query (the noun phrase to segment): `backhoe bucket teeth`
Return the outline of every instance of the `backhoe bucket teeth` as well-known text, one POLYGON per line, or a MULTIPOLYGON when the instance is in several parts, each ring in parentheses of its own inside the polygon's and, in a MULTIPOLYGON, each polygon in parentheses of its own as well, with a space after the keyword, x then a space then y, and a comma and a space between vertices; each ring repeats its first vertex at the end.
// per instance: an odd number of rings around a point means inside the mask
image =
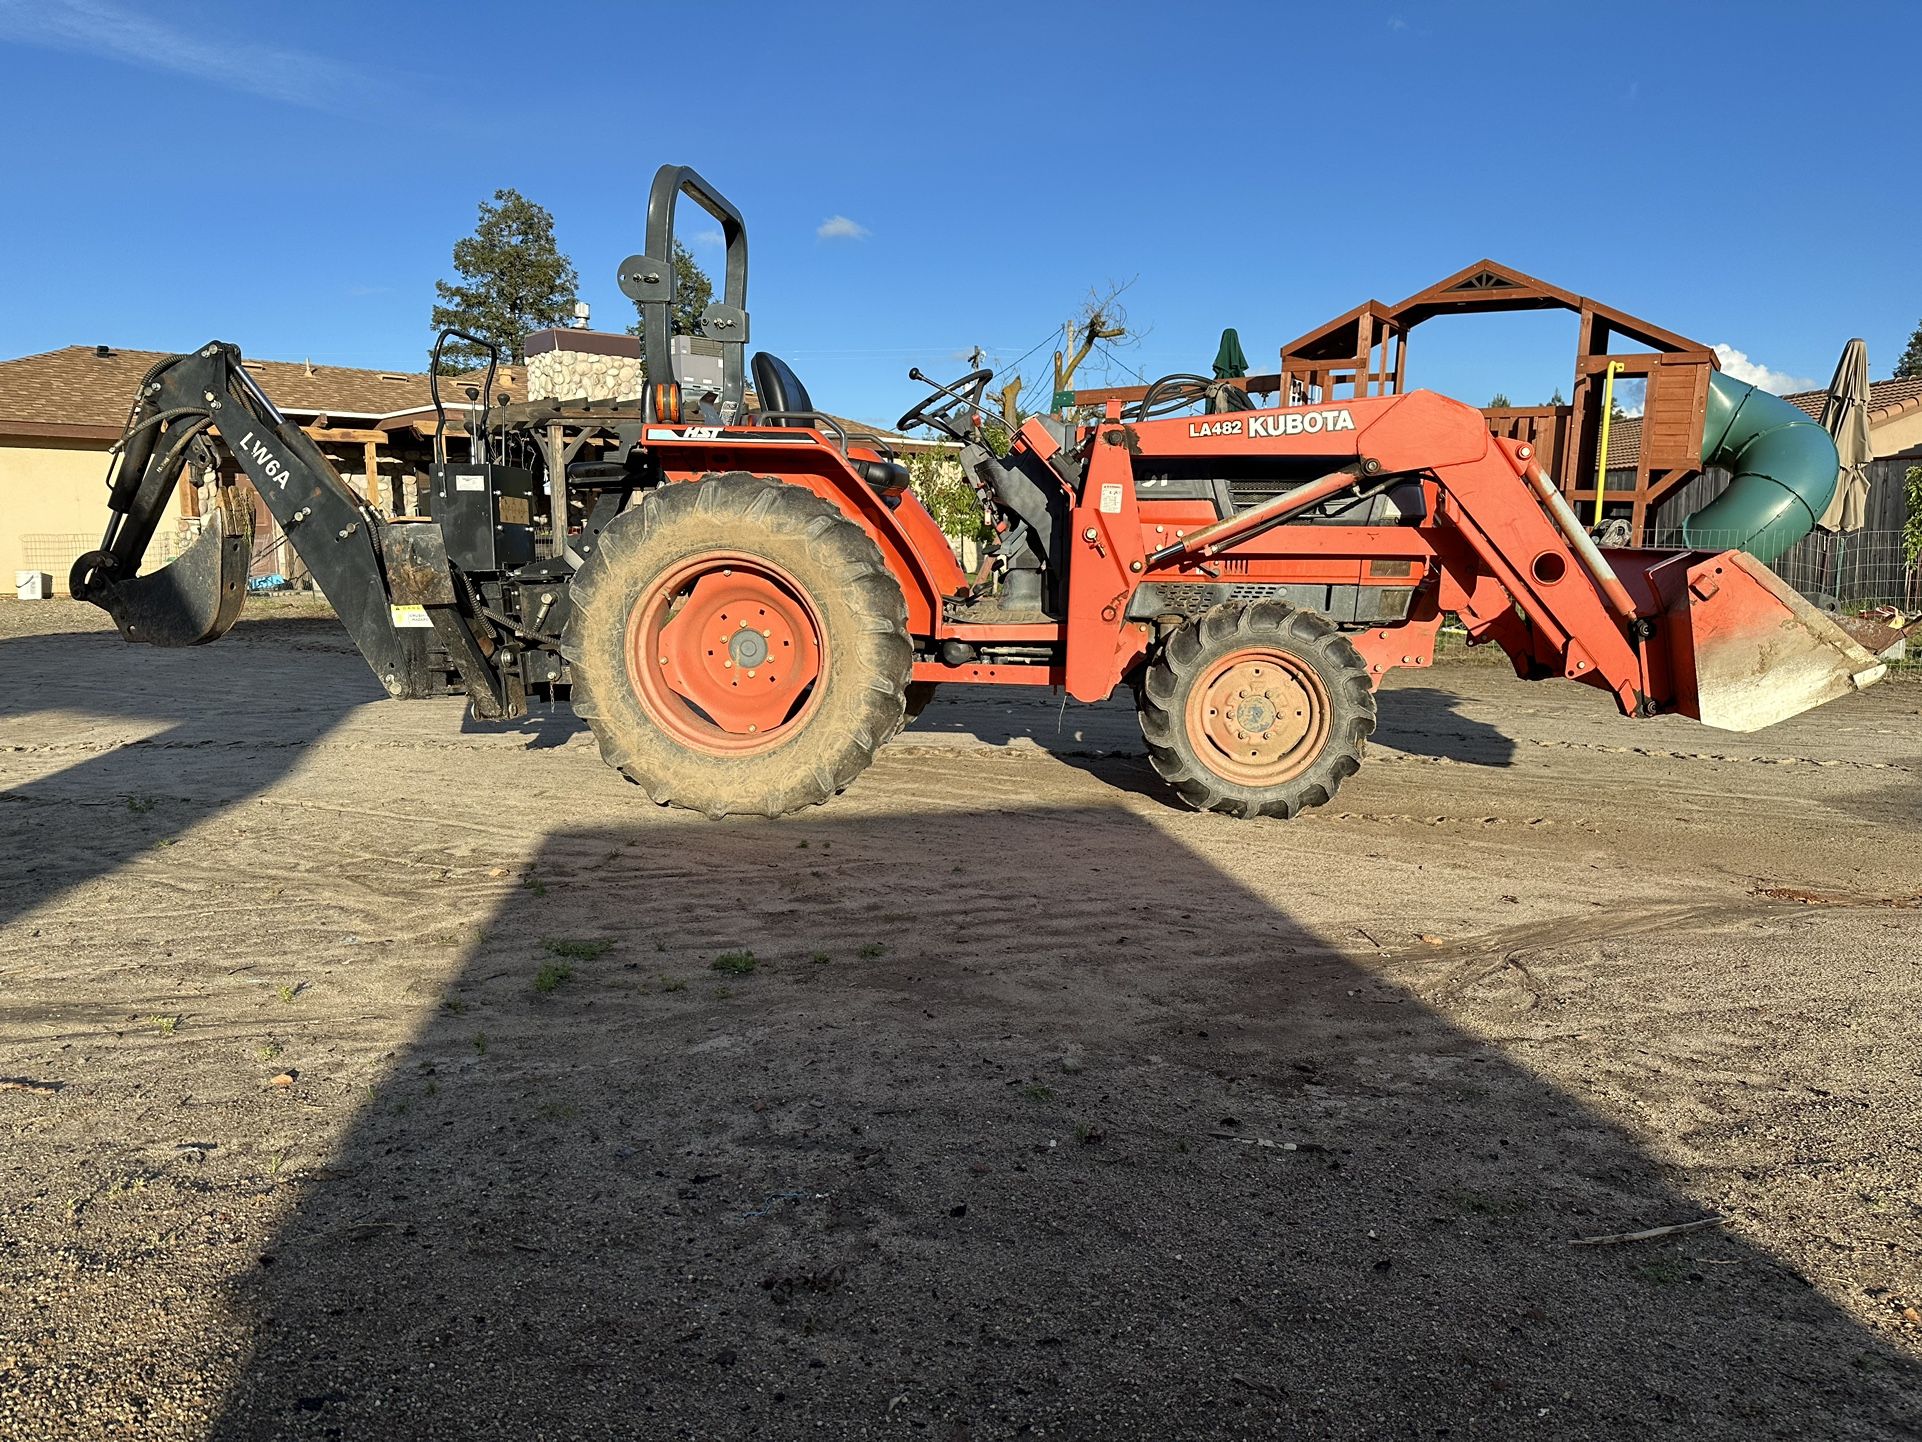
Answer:
POLYGON ((245 493, 237 485, 218 488, 216 504, 193 543, 175 560, 152 573, 126 578, 112 577, 107 554, 93 552, 74 563, 71 593, 108 611, 125 640, 180 648, 214 641, 226 633, 237 620, 244 602, 254 540, 253 514, 245 493))
POLYGON ((1667 601, 1678 710, 1720 730, 1752 732, 1877 682, 1887 667, 1787 585, 1766 565, 1741 550, 1705 556, 1700 552, 1677 558, 1662 590, 1667 601))

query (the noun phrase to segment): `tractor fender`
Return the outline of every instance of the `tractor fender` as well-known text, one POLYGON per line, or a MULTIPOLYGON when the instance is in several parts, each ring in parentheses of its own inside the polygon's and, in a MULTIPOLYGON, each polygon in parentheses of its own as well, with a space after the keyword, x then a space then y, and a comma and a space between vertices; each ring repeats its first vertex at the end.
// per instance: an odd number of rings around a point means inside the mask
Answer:
MULTIPOLYGON (((826 500, 866 531, 879 547, 906 600, 908 631, 916 636, 934 636, 940 632, 944 598, 965 587, 966 580, 943 533, 912 490, 901 495, 897 507, 890 507, 883 497, 842 463, 838 454, 820 447, 757 447, 748 455, 722 448, 706 448, 700 465, 676 476, 688 480, 719 472, 742 471, 806 488, 826 500)), ((670 464, 674 470, 697 457, 691 454, 670 464)))

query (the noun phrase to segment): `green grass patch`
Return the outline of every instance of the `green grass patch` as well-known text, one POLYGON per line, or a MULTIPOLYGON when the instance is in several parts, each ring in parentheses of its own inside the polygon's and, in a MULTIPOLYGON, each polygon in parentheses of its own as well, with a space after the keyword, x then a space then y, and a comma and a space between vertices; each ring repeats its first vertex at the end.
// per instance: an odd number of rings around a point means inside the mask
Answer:
POLYGON ((759 964, 751 951, 745 950, 725 952, 710 963, 711 969, 727 975, 744 976, 753 973, 759 964))
POLYGON ((583 940, 549 939, 543 941, 543 947, 550 955, 571 960, 592 961, 604 955, 613 948, 614 942, 609 938, 583 940))
POLYGON ((549 962, 541 966, 534 979, 533 985, 536 992, 544 995, 552 993, 573 976, 573 968, 563 963, 549 962))

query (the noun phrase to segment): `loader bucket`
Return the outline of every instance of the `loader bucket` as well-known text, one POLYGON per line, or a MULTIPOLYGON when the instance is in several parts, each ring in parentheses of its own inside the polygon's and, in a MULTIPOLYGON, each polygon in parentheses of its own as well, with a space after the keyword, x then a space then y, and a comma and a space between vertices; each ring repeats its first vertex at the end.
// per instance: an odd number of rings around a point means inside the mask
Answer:
POLYGON ((1670 642, 1676 709, 1713 727, 1736 732, 1754 731, 1870 685, 1883 677, 1887 667, 1781 580, 1769 567, 1741 550, 1713 554, 1689 552, 1661 566, 1658 590, 1666 602, 1665 630, 1670 642))
POLYGON ((106 550, 87 553, 75 561, 69 585, 73 597, 101 606, 111 615, 124 640, 181 648, 217 640, 234 625, 244 603, 254 541, 254 522, 248 494, 239 486, 215 487, 217 501, 196 539, 177 559, 151 573, 129 577, 115 576, 115 558, 106 550))

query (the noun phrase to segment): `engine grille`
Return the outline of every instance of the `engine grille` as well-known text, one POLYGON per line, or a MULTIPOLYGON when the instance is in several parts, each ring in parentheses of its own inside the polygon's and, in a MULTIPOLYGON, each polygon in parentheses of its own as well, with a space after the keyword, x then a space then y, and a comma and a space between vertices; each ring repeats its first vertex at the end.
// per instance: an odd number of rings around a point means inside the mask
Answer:
POLYGON ((1284 584, 1245 583, 1241 584, 1164 583, 1159 586, 1159 599, 1162 610, 1192 616, 1201 614, 1213 606, 1224 601, 1244 601, 1251 602, 1269 599, 1293 600, 1290 593, 1294 588, 1284 584))
POLYGON ((1234 479, 1229 481, 1228 488, 1231 502, 1237 513, 1248 510, 1281 494, 1299 487, 1300 481, 1278 479, 1234 479))

